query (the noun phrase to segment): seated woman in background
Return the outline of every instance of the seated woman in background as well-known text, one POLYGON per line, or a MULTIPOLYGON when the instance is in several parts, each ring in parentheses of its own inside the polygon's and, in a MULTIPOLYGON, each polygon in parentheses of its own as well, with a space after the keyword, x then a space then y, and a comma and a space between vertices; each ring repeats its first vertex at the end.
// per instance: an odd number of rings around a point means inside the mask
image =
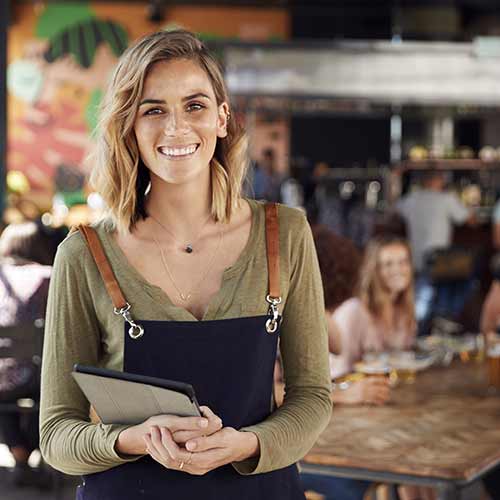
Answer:
MULTIPOLYGON (((38 319, 44 318, 52 263, 56 246, 38 224, 34 222, 10 224, 0 236, 0 327, 28 324, 32 324, 38 319)), ((16 462, 11 478, 14 485, 39 483, 42 474, 35 477, 28 465, 28 459, 32 451, 38 447, 38 414, 34 412, 0 414, 0 441, 8 446, 16 462)), ((8 402, 10 397, 14 400, 21 397, 39 399, 39 378, 36 367, 30 362, 23 362, 10 358, 0 358, 0 399, 4 402, 8 402)))
MULTIPOLYGON (((413 288, 413 275, 410 249, 405 240, 392 236, 376 237, 368 244, 360 270, 356 295, 345 301, 328 315, 329 347, 331 354, 331 371, 333 379, 353 371, 354 364, 362 359, 365 354, 410 348, 414 344, 416 333, 413 288)), ((354 404, 361 403, 384 404, 390 397, 388 380, 377 377, 368 377, 352 384, 344 391, 333 391, 333 402, 354 404)), ((324 281, 329 281, 331 277, 323 276, 324 281)))

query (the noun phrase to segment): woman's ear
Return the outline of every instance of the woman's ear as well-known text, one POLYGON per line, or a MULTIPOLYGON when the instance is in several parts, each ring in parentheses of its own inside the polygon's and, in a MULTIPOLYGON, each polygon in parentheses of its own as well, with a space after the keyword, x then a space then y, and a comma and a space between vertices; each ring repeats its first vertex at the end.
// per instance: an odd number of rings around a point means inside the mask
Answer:
POLYGON ((229 107, 227 103, 225 101, 219 105, 218 110, 217 136, 220 138, 223 138, 227 136, 227 124, 230 117, 229 107))

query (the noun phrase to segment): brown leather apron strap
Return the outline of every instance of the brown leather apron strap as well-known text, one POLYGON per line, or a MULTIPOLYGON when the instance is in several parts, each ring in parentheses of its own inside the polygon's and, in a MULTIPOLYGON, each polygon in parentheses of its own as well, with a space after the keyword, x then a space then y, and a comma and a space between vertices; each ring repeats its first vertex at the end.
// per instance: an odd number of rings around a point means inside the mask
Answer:
POLYGON ((266 238, 267 252, 268 274, 269 285, 268 292, 271 298, 280 298, 280 273, 279 250, 279 233, 278 206, 274 203, 268 203, 265 205, 266 223, 266 238))
POLYGON ((87 225, 80 225, 72 228, 71 232, 79 230, 84 237, 100 273, 108 293, 112 301, 114 308, 114 313, 121 316, 130 326, 128 332, 130 337, 135 340, 141 337, 144 333, 143 327, 135 322, 132 317, 130 312, 131 306, 126 300, 117 281, 112 269, 106 256, 99 238, 96 231, 91 227, 87 225))
POLYGON ((266 300, 269 304, 269 313, 270 317, 266 322, 266 331, 270 334, 275 333, 279 327, 280 317, 278 306, 282 301, 280 290, 280 273, 279 250, 279 230, 278 205, 274 203, 268 203, 265 205, 266 225, 266 241, 267 251, 268 279, 269 285, 266 300))
POLYGON ((106 288, 115 308, 119 310, 127 306, 127 302, 123 295, 112 269, 102 247, 102 245, 96 232, 93 228, 87 225, 80 225, 75 228, 79 230, 85 238, 92 255, 104 282, 106 288))

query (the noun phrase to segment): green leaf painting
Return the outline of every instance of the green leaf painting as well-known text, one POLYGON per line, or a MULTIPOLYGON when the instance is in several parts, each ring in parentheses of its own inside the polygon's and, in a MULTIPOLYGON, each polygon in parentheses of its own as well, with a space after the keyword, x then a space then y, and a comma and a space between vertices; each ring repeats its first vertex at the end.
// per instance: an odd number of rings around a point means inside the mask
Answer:
POLYGON ((87 2, 61 2, 56 4, 48 5, 40 16, 37 23, 36 30, 36 36, 40 38, 52 38, 62 31, 66 29, 70 26, 85 21, 94 17, 95 15, 87 2))
POLYGON ((108 44, 114 54, 118 57, 124 52, 128 45, 128 36, 124 28, 119 24, 113 21, 91 18, 91 19, 72 25, 66 29, 58 33, 50 39, 50 44, 44 56, 49 63, 70 54, 81 67, 88 68, 92 65, 98 46, 102 43, 108 44))

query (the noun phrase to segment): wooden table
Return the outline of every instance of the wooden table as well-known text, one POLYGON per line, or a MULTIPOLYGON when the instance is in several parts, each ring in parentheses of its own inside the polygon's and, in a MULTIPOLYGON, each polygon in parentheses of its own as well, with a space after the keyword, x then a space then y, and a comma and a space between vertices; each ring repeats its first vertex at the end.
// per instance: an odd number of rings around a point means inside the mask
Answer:
POLYGON ((427 485, 437 487, 441 499, 458 499, 460 489, 481 477, 500 463, 500 395, 489 392, 487 386, 486 364, 454 362, 449 368, 433 368, 418 374, 415 384, 409 385, 402 384, 394 389, 391 404, 381 407, 357 406, 336 406, 333 411, 332 420, 313 448, 301 463, 303 471, 336 476, 363 479, 381 482, 427 485))

